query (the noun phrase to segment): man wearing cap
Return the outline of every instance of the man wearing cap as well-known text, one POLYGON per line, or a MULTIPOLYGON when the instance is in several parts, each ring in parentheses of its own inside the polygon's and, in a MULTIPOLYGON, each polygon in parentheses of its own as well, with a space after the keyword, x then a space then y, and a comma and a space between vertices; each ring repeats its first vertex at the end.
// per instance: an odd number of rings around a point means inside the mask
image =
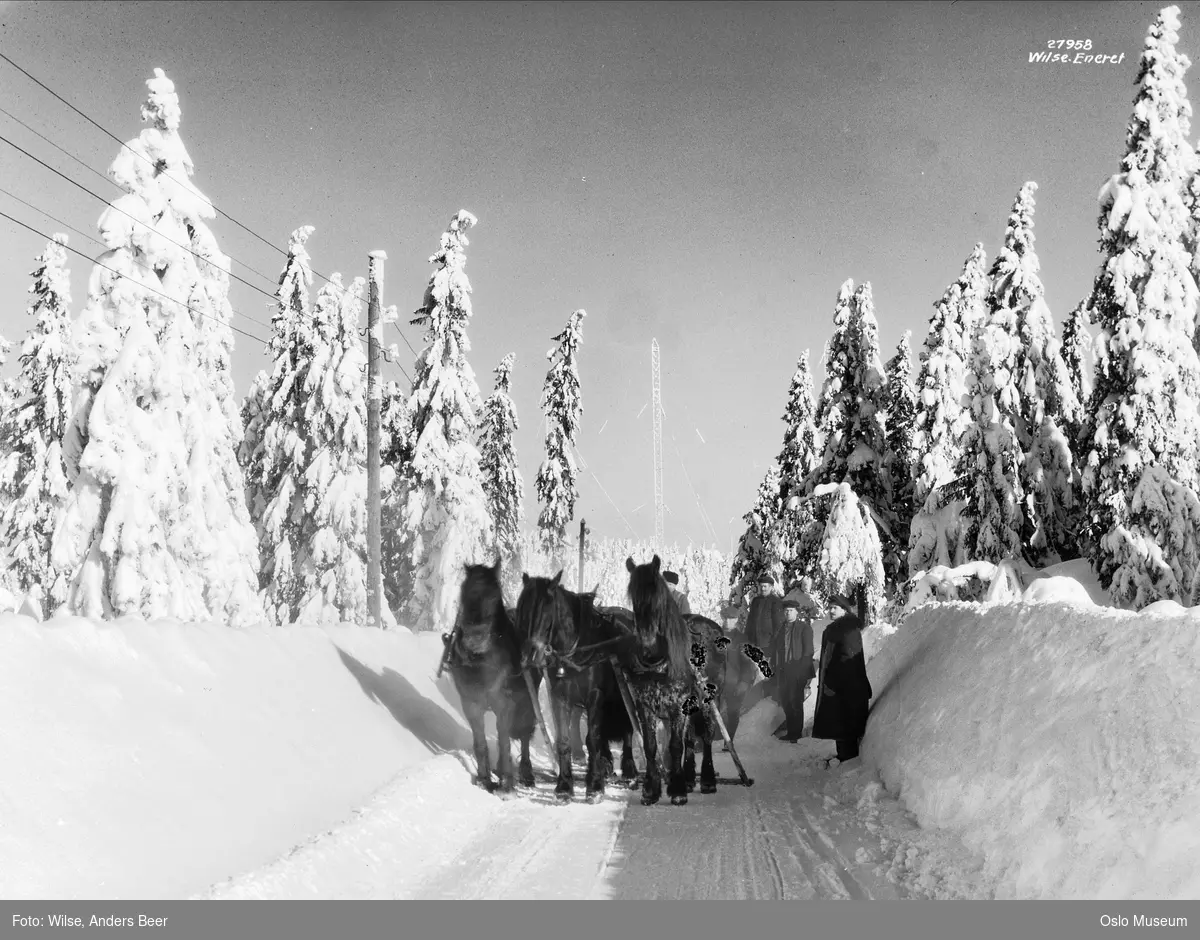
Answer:
POLYGON ((785 721, 776 731, 777 735, 793 743, 803 737, 804 717, 804 704, 809 684, 815 676, 812 621, 819 613, 819 609, 810 592, 812 588, 811 578, 795 582, 783 601, 786 621, 778 651, 780 703, 785 713, 785 721))
POLYGON ((836 757, 826 762, 828 767, 835 759, 838 763, 858 757, 860 742, 865 732, 873 690, 866 672, 862 640, 862 622, 857 614, 857 604, 844 594, 834 594, 829 599, 831 604, 844 612, 824 629, 812 737, 836 741, 836 757))
POLYGON ((775 592, 775 579, 769 572, 765 572, 758 578, 759 595, 751 601, 747 616, 746 637, 748 643, 758 648, 769 660, 773 676, 758 686, 762 690, 747 697, 743 707, 746 711, 764 696, 777 697, 779 663, 774 653, 786 622, 782 599, 775 592))
POLYGON ((670 594, 675 600, 679 609, 681 614, 691 614, 692 612, 687 593, 682 591, 678 590, 677 586, 679 582, 679 575, 670 569, 663 572, 663 578, 667 582, 670 594))

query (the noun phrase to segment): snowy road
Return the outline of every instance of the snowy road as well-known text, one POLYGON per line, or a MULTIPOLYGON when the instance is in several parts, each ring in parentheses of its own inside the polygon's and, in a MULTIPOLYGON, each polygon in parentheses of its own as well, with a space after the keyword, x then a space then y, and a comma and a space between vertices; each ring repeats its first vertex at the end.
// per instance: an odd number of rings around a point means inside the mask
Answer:
POLYGON ((739 754, 756 784, 750 788, 739 786, 730 756, 718 750, 715 761, 722 784, 715 795, 692 794, 687 806, 641 806, 637 794, 615 788, 601 805, 555 806, 549 778, 540 778, 537 794, 503 803, 480 834, 408 896, 427 898, 596 898, 865 899, 989 897, 980 860, 947 834, 921 830, 858 761, 827 771, 822 764, 833 743, 807 739, 792 746, 769 736, 781 713, 770 703, 763 703, 745 719, 739 733, 739 754))

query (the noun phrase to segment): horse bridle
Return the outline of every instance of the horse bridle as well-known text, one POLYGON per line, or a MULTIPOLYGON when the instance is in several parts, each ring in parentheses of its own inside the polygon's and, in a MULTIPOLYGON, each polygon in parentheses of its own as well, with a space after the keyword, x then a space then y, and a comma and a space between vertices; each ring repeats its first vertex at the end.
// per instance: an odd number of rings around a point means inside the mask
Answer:
MULTIPOLYGON (((569 650, 561 653, 547 646, 544 652, 547 662, 547 667, 554 663, 558 678, 564 678, 566 667, 580 673, 593 666, 601 657, 589 661, 579 662, 575 660, 576 654, 588 652, 608 647, 618 642, 622 638, 616 637, 596 643, 580 646, 580 639, 582 631, 577 629, 575 639, 569 650)), ((553 636, 555 629, 559 626, 557 611, 551 618, 551 626, 547 633, 547 645, 553 636)), ((597 616, 594 606, 590 613, 597 616)), ((583 616, 588 616, 590 612, 584 611, 583 616)))

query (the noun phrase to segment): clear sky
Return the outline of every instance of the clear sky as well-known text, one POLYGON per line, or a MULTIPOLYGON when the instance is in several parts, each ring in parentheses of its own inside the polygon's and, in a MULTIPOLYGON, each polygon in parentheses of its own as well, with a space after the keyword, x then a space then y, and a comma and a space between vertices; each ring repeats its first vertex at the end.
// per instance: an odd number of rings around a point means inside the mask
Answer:
MULTIPOLYGON (((846 278, 872 282, 884 361, 907 329, 918 352, 933 306, 979 240, 993 258, 1021 183, 1038 182, 1035 234, 1048 303, 1058 323, 1087 292, 1098 266, 1097 191, 1122 158, 1143 39, 1162 3, 962 3, 138 3, 0 2, 0 50, 124 141, 139 134, 146 79, 160 66, 176 84, 198 188, 270 245, 221 216, 211 224, 237 275, 272 292, 292 229, 315 225, 309 248, 318 273, 365 277, 368 251, 387 251, 383 300, 406 314, 420 304, 440 235, 461 207, 477 215, 465 268, 474 289, 470 360, 486 398, 499 359, 514 351, 513 393, 521 423, 517 438, 529 523, 537 518, 533 481, 543 450, 539 396, 552 339, 576 307, 587 309, 580 359, 584 414, 579 446, 585 461, 576 513, 599 536, 653 535, 650 339, 661 344, 667 541, 732 544, 768 463, 781 449, 786 391, 801 352, 809 347, 817 386, 838 288, 846 278), (1125 55, 1120 64, 1030 64, 1030 55, 1057 40, 1091 40, 1092 53, 1125 55)), ((0 210, 48 233, 70 225, 92 236, 102 203, 0 141, 0 185, 40 211, 0 192, 0 210)), ((0 107, 103 173, 120 147, 1 59, 0 107)), ((18 342, 28 328, 26 289, 43 240, 0 217, 0 334, 18 342)), ((119 191, 2 113, 0 134, 109 200, 119 191)), ((231 294, 238 327, 265 340, 268 298, 236 281, 231 294)), ((238 335, 234 366, 239 395, 267 362, 262 345, 238 335)), ((1184 2, 1179 47, 1200 60, 1200 3, 1184 2)), ((70 257, 75 312, 84 304, 91 264, 70 257)), ((99 245, 67 229, 71 245, 95 257, 99 245)), ((408 374, 415 356, 392 329, 408 374)), ((421 336, 402 318, 403 332, 418 351, 421 336)))

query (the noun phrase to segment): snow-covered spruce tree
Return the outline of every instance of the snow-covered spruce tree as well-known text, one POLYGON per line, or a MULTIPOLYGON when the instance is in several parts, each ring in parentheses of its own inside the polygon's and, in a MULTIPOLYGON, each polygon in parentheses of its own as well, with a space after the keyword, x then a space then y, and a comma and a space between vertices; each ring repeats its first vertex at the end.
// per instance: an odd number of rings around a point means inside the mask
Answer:
POLYGON ((1072 311, 1063 325, 1061 345, 1061 355, 1074 396, 1080 407, 1077 419, 1070 429, 1073 435, 1082 427, 1084 407, 1090 398, 1092 386, 1092 375, 1088 352, 1092 344, 1092 339, 1088 329, 1088 301, 1081 301, 1072 311))
POLYGON ((907 568, 906 560, 911 524, 915 513, 913 480, 915 461, 913 444, 916 398, 911 379, 911 332, 906 330, 897 346, 896 355, 886 364, 885 400, 886 404, 886 446, 882 470, 889 494, 886 507, 893 538, 889 540, 883 563, 888 582, 895 584, 905 579, 907 568))
POLYGON ((917 376, 913 440, 916 462, 913 498, 918 507, 924 506, 926 499, 936 488, 953 479, 961 455, 960 440, 972 415, 962 402, 966 391, 966 378, 973 351, 974 335, 983 318, 988 285, 986 255, 982 244, 976 244, 965 262, 961 273, 934 306, 917 376))
POLYGON ((39 595, 43 618, 54 612, 66 599, 67 579, 50 564, 54 528, 67 496, 67 483, 61 444, 71 415, 73 391, 69 276, 66 261, 67 235, 56 234, 37 259, 30 291, 34 298, 27 311, 36 320, 23 346, 17 387, 21 392, 0 415, 0 437, 7 445, 0 463, 0 544, 4 544, 7 557, 7 586, 16 593, 39 595))
POLYGON ((780 473, 778 463, 772 462, 758 488, 753 508, 742 518, 747 526, 740 539, 738 549, 730 568, 729 597, 736 602, 742 602, 762 574, 770 573, 778 580, 783 574, 779 541, 778 522, 780 515, 779 495, 780 491, 780 473))
POLYGON ((270 374, 259 373, 242 409, 246 423, 246 438, 239 457, 246 473, 247 501, 257 529, 261 562, 260 587, 266 591, 268 606, 278 623, 290 624, 297 615, 301 590, 296 580, 295 561, 300 549, 300 529, 304 513, 303 475, 309 458, 308 432, 304 420, 306 401, 303 376, 316 351, 309 295, 313 276, 306 244, 314 226, 303 226, 291 233, 287 258, 279 279, 269 350, 272 362, 270 374))
POLYGON ((545 458, 538 470, 535 482, 537 497, 542 506, 537 523, 543 550, 557 565, 562 565, 566 542, 566 529, 573 517, 577 491, 577 468, 569 447, 575 443, 582 415, 582 409, 577 361, 577 351, 582 339, 581 331, 582 321, 586 314, 584 310, 575 310, 564 329, 552 339, 560 345, 548 351, 547 358, 552 362, 542 389, 541 403, 546 419, 545 458))
POLYGON ((909 537, 907 572, 910 578, 935 565, 955 566, 965 560, 962 510, 966 507, 966 480, 960 480, 963 436, 972 419, 967 392, 967 376, 973 353, 974 339, 985 318, 985 303, 988 287, 986 256, 982 244, 976 244, 964 265, 962 272, 937 303, 926 339, 917 380, 917 410, 914 423, 915 478, 914 485, 914 514, 909 537))
POLYGON ((987 340, 996 387, 996 404, 1014 430, 1021 455, 1018 459, 1022 553, 1038 567, 1071 557, 1079 533, 1071 531, 1072 516, 1078 501, 1077 473, 1063 428, 1078 420, 1080 408, 1069 381, 1039 277, 1033 225, 1035 182, 1025 183, 1014 204, 1003 245, 993 265, 988 300, 987 340))
POLYGON ((412 429, 411 417, 408 410, 409 396, 396 381, 388 381, 383 387, 381 409, 381 465, 392 469, 391 484, 382 490, 381 523, 381 563, 386 603, 390 610, 399 610, 412 592, 410 573, 404 561, 404 541, 401 529, 402 509, 402 475, 411 458, 412 444, 410 437, 412 429))
POLYGON ((857 587, 862 586, 866 592, 868 621, 873 621, 884 604, 885 580, 881 542, 872 512, 856 497, 849 483, 833 484, 819 487, 814 496, 828 501, 817 564, 813 573, 816 588, 822 596, 838 593, 849 594, 852 598, 857 587))
POLYGON ((787 404, 782 418, 785 424, 783 447, 777 461, 781 480, 778 531, 785 580, 790 580, 805 565, 797 560, 795 552, 803 524, 803 498, 805 494, 805 484, 819 465, 821 458, 821 448, 816 425, 813 382, 809 366, 809 350, 806 349, 801 355, 789 387, 787 404))
POLYGON ((972 419, 963 436, 959 473, 969 500, 965 515, 964 553, 969 560, 995 562, 1022 554, 1025 522, 1023 476, 1024 449, 1018 424, 1024 431, 1022 389, 1018 385, 1022 313, 1035 296, 1040 299, 1040 282, 1034 295, 1030 279, 1036 280, 1036 268, 1031 271, 1022 263, 1032 247, 1032 195, 1036 185, 1027 183, 1018 195, 1009 218, 1004 244, 989 273, 990 286, 987 298, 987 318, 976 334, 966 387, 972 419))
POLYGON ((235 456, 242 432, 228 367, 232 342, 228 288, 229 259, 220 253, 205 220, 216 216, 213 206, 190 182, 194 166, 179 136, 180 110, 173 83, 157 68, 141 116, 152 125, 127 144, 110 167, 110 177, 125 191, 99 219, 100 236, 107 248, 90 278, 87 303, 76 325, 77 379, 81 391, 64 443, 64 458, 71 491, 54 536, 53 565, 69 573, 67 607, 79 615, 95 618, 132 615, 251 624, 263 617, 256 590, 257 562, 254 533, 244 502, 244 480, 235 456))
POLYGON ((475 216, 462 209, 451 220, 437 252, 428 259, 439 267, 430 278, 422 303, 410 323, 424 327, 426 346, 418 358, 408 409, 411 423, 406 439, 411 452, 399 475, 400 537, 403 544, 401 582, 412 585, 401 620, 415 630, 449 630, 454 621, 464 565, 494 561, 494 528, 488 512, 481 478, 479 453, 475 443, 482 401, 473 370, 465 357, 470 348, 466 330, 472 313, 471 288, 465 272, 467 232, 476 222, 475 216))
POLYGON ((510 395, 511 374, 515 353, 508 353, 494 371, 496 376, 495 391, 485 402, 480 447, 484 490, 487 497, 489 513, 495 526, 497 547, 504 565, 520 565, 520 533, 523 521, 524 484, 520 474, 513 442, 514 433, 519 427, 515 406, 510 395))
POLYGON ((844 443, 856 404, 852 382, 857 366, 855 358, 857 351, 853 336, 855 307, 854 282, 848 278, 839 289, 834 315, 834 332, 824 347, 822 361, 824 379, 817 405, 816 420, 823 449, 820 463, 806 483, 806 492, 811 492, 814 487, 835 477, 843 479, 847 470, 844 460, 839 460, 838 455, 844 443))
POLYGON ((883 530, 884 543, 889 546, 892 541, 888 516, 888 492, 882 473, 886 442, 886 391, 883 366, 879 355, 878 330, 870 282, 862 283, 851 296, 844 330, 840 325, 844 297, 852 282, 848 281, 842 286, 835 323, 837 330, 829 348, 831 358, 827 367, 825 385, 822 390, 824 453, 820 467, 810 479, 812 484, 849 482, 858 498, 866 504, 883 530))
POLYGON ((1194 605, 1196 572, 1193 552, 1170 540, 1156 541, 1180 523, 1166 514, 1192 502, 1197 489, 1198 392, 1200 367, 1192 342, 1198 298, 1186 244, 1189 220, 1181 193, 1195 168, 1195 154, 1189 142, 1191 109, 1182 77, 1191 62, 1177 50, 1178 7, 1161 10, 1147 37, 1138 76, 1139 87, 1120 170, 1099 193, 1102 267, 1094 283, 1089 314, 1100 330, 1096 343, 1096 377, 1081 439, 1087 448, 1082 480, 1088 507, 1088 549, 1099 578, 1117 604, 1141 606, 1164 597, 1194 605))
MULTIPOLYGON (((304 370, 301 390, 306 402, 302 417, 306 435, 308 458, 303 469, 303 512, 299 550, 294 566, 298 600, 297 620, 368 623, 366 520, 367 497, 366 436, 366 356, 358 334, 365 280, 358 276, 346 289, 335 272, 316 298, 313 316, 313 357, 304 370)), ((392 468, 384 465, 381 469, 381 490, 391 485, 392 468)))

